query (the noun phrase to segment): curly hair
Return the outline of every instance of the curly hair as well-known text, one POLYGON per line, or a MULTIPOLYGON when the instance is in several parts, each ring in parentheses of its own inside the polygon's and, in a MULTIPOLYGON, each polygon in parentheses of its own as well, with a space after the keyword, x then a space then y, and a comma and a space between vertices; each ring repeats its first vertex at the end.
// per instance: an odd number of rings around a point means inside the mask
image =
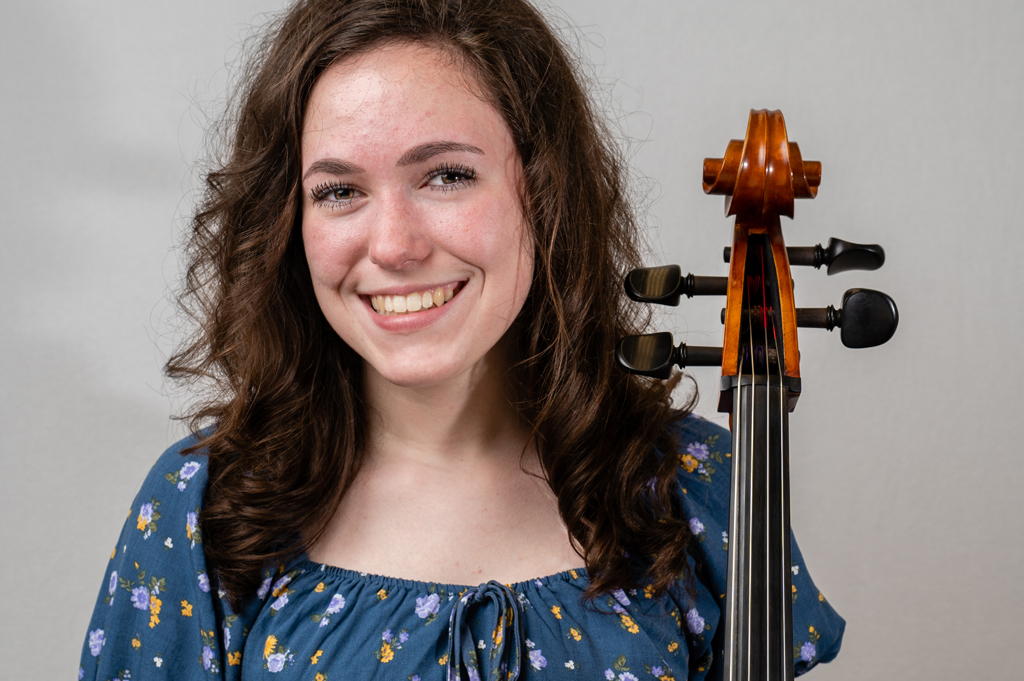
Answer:
POLYGON ((593 108, 569 54, 537 10, 522 0, 301 0, 274 22, 242 75, 220 162, 206 177, 205 192, 191 224, 181 304, 195 323, 195 332, 166 363, 168 377, 209 392, 185 414, 194 430, 210 424, 197 446, 208 453, 210 478, 200 519, 205 550, 227 592, 236 600, 255 591, 261 567, 296 553, 319 538, 361 468, 367 443, 362 360, 330 327, 316 303, 301 240, 300 140, 306 103, 319 76, 333 64, 391 41, 421 42, 451 53, 473 75, 507 124, 523 165, 523 210, 535 251, 531 291, 508 337, 516 409, 526 423, 570 538, 592 577, 587 596, 645 584, 661 592, 678 579, 692 577, 687 558, 691 536, 677 497, 675 443, 668 425, 682 413, 671 408, 672 385, 626 375, 613 365, 614 346, 621 336, 642 331, 650 313, 624 299, 622 275, 640 263, 638 230, 628 198, 625 162, 611 134, 593 108))

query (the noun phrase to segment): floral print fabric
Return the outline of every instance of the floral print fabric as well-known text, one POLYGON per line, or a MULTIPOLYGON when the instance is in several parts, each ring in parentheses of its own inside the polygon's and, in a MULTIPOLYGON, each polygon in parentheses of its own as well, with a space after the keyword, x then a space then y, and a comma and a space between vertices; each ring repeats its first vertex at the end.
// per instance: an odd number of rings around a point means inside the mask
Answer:
MULTIPOLYGON (((496 681, 500 679, 710 680, 720 678, 720 603, 724 602, 727 547, 730 446, 729 432, 691 415, 677 423, 680 495, 695 539, 692 566, 697 578, 693 597, 680 585, 658 599, 648 590, 615 591, 587 604, 580 599, 588 584, 586 570, 579 569, 515 584, 446 585, 368 575, 312 562, 304 556, 265 572, 261 588, 234 613, 208 573, 197 521, 206 482, 206 459, 201 455, 180 456, 193 438, 172 446, 158 461, 137 496, 109 564, 83 647, 79 680, 146 679, 289 679, 308 681, 338 681, 349 678, 412 681, 496 681)), ((792 546, 794 657, 798 674, 837 655, 845 624, 813 585, 795 541, 792 546)))

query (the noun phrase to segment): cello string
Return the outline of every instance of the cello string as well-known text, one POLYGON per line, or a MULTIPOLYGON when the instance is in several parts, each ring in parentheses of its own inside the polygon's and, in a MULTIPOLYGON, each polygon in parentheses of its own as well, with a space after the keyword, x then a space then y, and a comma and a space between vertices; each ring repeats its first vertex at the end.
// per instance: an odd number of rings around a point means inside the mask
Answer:
MULTIPOLYGON (((771 457, 771 388, 768 381, 770 369, 768 333, 767 276, 764 247, 762 243, 759 247, 761 268, 762 320, 762 328, 764 336, 765 379, 765 440, 766 446, 763 463, 765 470, 765 485, 763 506, 765 578, 764 589, 764 636, 770 639, 771 605, 771 545, 770 502, 772 489, 770 469, 771 457)), ((765 680, 771 680, 770 671, 771 655, 766 644, 765 653, 765 680)))
POLYGON ((746 542, 746 562, 745 571, 747 580, 746 591, 746 622, 747 626, 746 641, 746 680, 752 679, 751 666, 753 659, 752 650, 753 638, 751 629, 753 625, 753 605, 752 600, 753 592, 753 545, 754 485, 754 422, 756 403, 756 355, 753 334, 753 317, 751 308, 754 298, 756 281, 750 276, 747 281, 747 313, 746 317, 749 343, 750 383, 749 391, 750 415, 747 421, 749 442, 746 459, 747 505, 746 542))

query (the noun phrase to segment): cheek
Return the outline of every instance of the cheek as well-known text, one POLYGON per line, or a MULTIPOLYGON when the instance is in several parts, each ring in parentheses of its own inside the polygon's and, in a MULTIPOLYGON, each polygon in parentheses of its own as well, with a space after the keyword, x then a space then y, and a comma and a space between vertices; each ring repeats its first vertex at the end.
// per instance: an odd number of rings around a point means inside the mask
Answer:
POLYGON ((314 286, 336 288, 355 262, 358 246, 356 236, 326 223, 314 220, 304 221, 302 227, 303 247, 314 286))

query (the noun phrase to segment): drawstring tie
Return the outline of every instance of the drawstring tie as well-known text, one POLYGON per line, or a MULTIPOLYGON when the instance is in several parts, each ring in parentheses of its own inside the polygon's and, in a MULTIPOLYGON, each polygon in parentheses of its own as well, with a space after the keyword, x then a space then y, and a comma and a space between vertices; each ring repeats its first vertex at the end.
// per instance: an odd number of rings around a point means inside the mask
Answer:
POLYGON ((447 681, 514 681, 519 677, 520 670, 522 638, 519 604, 510 588, 494 580, 466 592, 460 597, 449 618, 447 681), (480 638, 484 645, 479 647, 471 627, 474 622, 482 624, 492 622, 488 629, 490 641, 480 638))

